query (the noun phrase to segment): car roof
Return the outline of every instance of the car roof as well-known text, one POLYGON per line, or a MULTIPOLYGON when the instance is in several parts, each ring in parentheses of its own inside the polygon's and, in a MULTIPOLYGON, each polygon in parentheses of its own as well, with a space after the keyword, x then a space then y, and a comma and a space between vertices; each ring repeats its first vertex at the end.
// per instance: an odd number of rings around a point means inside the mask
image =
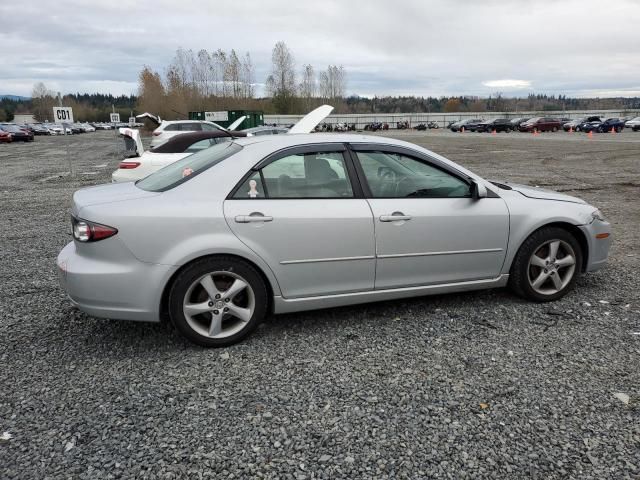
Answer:
POLYGON ((275 151, 284 148, 306 145, 330 143, 361 143, 387 145, 401 146, 410 148, 414 150, 421 149, 417 145, 404 141, 388 137, 358 134, 340 133, 323 133, 295 134, 289 134, 262 136, 252 136, 244 138, 239 138, 233 141, 242 146, 247 146, 256 144, 260 144, 275 151))
MULTIPOLYGON (((182 153, 190 146, 199 141, 213 138, 226 137, 230 136, 227 132, 220 130, 216 130, 212 131, 203 131, 189 132, 177 135, 171 138, 166 142, 150 150, 152 153, 182 153)), ((240 132, 234 132, 234 136, 244 137, 247 134, 240 132)))

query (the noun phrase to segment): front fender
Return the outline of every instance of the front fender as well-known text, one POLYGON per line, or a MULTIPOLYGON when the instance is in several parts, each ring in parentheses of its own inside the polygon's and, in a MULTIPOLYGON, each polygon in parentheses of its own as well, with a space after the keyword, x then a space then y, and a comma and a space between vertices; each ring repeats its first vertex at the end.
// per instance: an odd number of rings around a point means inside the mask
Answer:
POLYGON ((591 213, 596 209, 589 205, 569 202, 528 198, 514 191, 501 191, 500 194, 507 203, 510 216, 510 230, 507 251, 501 273, 509 273, 514 258, 523 242, 535 231, 547 225, 561 223, 572 225, 576 227, 588 224, 592 220, 591 213))

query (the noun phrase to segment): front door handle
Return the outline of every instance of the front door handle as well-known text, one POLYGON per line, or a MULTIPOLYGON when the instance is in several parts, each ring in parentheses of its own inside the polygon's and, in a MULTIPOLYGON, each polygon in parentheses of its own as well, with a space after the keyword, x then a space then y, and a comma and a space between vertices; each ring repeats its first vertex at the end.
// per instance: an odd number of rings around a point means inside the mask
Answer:
POLYGON ((235 217, 235 223, 246 223, 265 222, 269 222, 273 221, 273 216, 265 216, 259 212, 254 212, 249 215, 239 215, 235 217))
POLYGON ((388 215, 381 215, 378 219, 382 222, 407 221, 412 219, 413 218, 409 215, 405 215, 401 212, 393 212, 392 214, 388 215))

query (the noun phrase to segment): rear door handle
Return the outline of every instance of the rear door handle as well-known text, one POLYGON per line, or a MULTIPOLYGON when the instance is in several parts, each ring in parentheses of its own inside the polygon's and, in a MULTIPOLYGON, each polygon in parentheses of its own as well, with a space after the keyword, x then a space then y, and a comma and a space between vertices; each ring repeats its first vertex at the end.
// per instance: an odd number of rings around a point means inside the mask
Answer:
POLYGON ((381 215, 378 219, 382 222, 406 221, 411 220, 412 217, 409 215, 405 215, 401 212, 395 212, 389 215, 381 215))
POLYGON ((273 221, 273 216, 265 216, 259 212, 254 212, 249 215, 239 215, 235 217, 235 223, 246 223, 265 222, 269 222, 273 221))

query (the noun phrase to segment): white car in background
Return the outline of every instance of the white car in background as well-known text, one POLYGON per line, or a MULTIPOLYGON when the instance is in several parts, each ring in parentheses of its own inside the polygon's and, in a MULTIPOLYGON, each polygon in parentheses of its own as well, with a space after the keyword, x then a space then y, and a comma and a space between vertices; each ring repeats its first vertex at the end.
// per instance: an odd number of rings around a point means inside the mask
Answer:
POLYGON ((225 130, 221 126, 213 122, 192 120, 187 120, 167 121, 163 120, 157 128, 152 133, 153 137, 150 145, 153 148, 162 144, 174 136, 189 132, 210 131, 216 131, 225 130))
POLYGON ((86 132, 95 132, 96 130, 97 129, 88 123, 79 123, 80 127, 86 132))
MULTIPOLYGON (((128 128, 120 128, 119 133, 124 138, 126 150, 131 153, 129 157, 122 161, 112 175, 112 183, 130 182, 139 180, 170 164, 199 151, 220 143, 231 141, 235 138, 251 136, 274 135, 287 133, 288 129, 280 127, 262 126, 239 131, 220 129, 209 131, 186 132, 175 136, 158 146, 145 151, 139 130, 128 128)), ((230 126, 240 125, 245 116, 235 122, 230 126)))
MULTIPOLYGON (((191 132, 182 133, 171 138, 162 144, 149 150, 144 149, 139 131, 131 128, 120 128, 119 132, 124 138, 127 151, 132 152, 132 156, 122 161, 112 175, 112 183, 130 182, 139 180, 170 164, 199 151, 210 147, 218 143, 227 142, 233 140, 232 133, 224 130, 191 132)), ((243 133, 236 136, 247 136, 243 133)))
POLYGON ((640 117, 636 117, 624 123, 626 128, 631 128, 636 127, 636 128, 640 127, 640 117))

